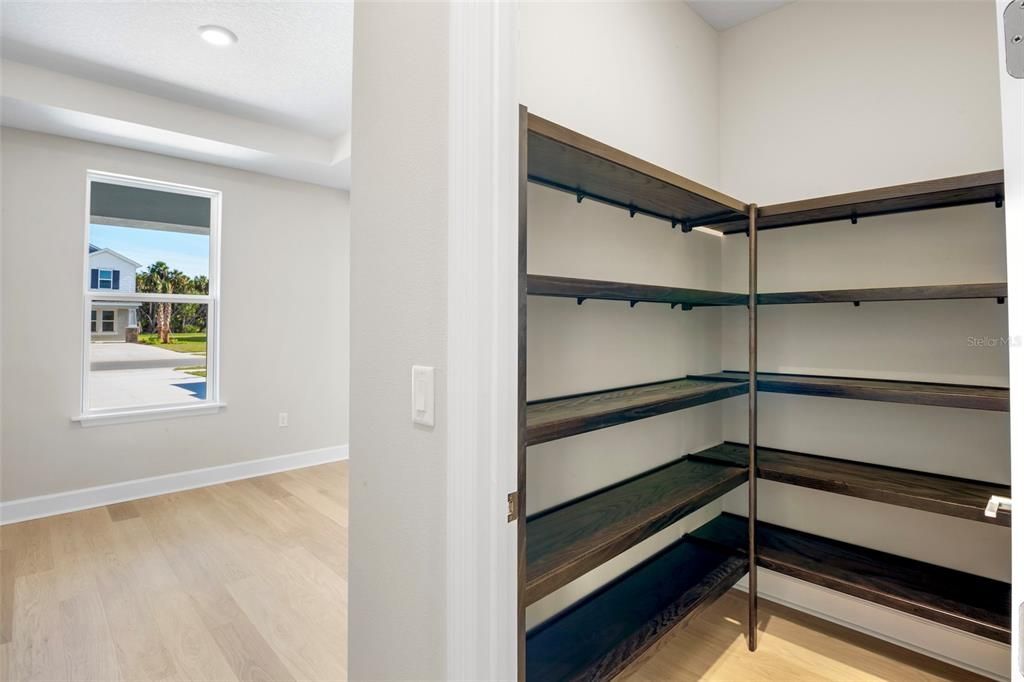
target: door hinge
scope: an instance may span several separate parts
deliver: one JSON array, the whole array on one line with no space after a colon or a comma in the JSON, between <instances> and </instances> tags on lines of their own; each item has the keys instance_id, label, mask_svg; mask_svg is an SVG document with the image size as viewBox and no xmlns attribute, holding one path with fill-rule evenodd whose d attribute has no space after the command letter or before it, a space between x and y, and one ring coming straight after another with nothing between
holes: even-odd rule
<instances>
[{"instance_id":1,"label":"door hinge","mask_svg":"<svg viewBox=\"0 0 1024 682\"><path fill-rule=\"evenodd\" d=\"M1024 79L1024 0L1012 0L1006 7L1003 14L1005 45L1006 69L1010 76L1019 79Z\"/></svg>"},{"instance_id":2,"label":"door hinge","mask_svg":"<svg viewBox=\"0 0 1024 682\"><path fill-rule=\"evenodd\" d=\"M515 491L508 494L507 499L508 510L507 519L508 522L516 521L519 517L519 496L518 491Z\"/></svg>"}]
</instances>

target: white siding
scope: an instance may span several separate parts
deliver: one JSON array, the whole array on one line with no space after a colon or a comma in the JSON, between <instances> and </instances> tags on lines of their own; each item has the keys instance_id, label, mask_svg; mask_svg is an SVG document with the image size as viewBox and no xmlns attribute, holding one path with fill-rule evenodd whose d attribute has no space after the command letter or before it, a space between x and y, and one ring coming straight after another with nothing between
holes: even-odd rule
<instances>
[{"instance_id":1,"label":"white siding","mask_svg":"<svg viewBox=\"0 0 1024 682\"><path fill-rule=\"evenodd\" d=\"M113 253L101 251L90 254L89 258L90 264L90 270L94 268L120 270L120 288L116 291L131 293L136 292L135 279L136 267L133 263ZM86 272L86 285L89 283L90 272Z\"/></svg>"}]
</instances>

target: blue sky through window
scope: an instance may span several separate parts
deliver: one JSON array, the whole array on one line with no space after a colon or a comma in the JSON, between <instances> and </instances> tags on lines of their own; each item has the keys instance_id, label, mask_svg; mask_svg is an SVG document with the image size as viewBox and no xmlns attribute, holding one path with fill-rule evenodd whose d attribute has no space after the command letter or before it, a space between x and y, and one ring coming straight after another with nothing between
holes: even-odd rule
<instances>
[{"instance_id":1,"label":"blue sky through window","mask_svg":"<svg viewBox=\"0 0 1024 682\"><path fill-rule=\"evenodd\" d=\"M209 277L209 236L179 232L90 224L89 242L99 248L108 248L142 264L140 272L146 270L152 263L162 260L172 269L177 269L189 276L203 275Z\"/></svg>"}]
</instances>

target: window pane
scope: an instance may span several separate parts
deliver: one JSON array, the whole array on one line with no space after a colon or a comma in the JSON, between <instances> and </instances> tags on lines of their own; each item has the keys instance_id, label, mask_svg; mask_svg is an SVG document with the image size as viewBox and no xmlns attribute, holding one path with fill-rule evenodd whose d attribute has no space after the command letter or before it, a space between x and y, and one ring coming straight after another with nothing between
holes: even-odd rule
<instances>
[{"instance_id":1,"label":"window pane","mask_svg":"<svg viewBox=\"0 0 1024 682\"><path fill-rule=\"evenodd\" d=\"M87 388L86 404L89 409L123 408L194 403L205 400L207 395L206 363L208 306L204 304L158 303L119 303L115 301L99 301L95 303L105 327L108 312L112 314L113 334L94 334L90 342L90 365Z\"/></svg>"},{"instance_id":2,"label":"window pane","mask_svg":"<svg viewBox=\"0 0 1024 682\"><path fill-rule=\"evenodd\" d=\"M96 288L132 292L191 294L209 294L210 222L211 199L162 191L135 188L94 181L91 186L89 241L90 271L100 269Z\"/></svg>"}]
</instances>

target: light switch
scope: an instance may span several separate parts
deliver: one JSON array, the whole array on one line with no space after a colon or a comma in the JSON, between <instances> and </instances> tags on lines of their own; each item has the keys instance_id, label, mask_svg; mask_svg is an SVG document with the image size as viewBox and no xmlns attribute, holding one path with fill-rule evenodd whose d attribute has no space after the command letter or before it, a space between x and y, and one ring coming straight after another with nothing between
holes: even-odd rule
<instances>
[{"instance_id":1,"label":"light switch","mask_svg":"<svg viewBox=\"0 0 1024 682\"><path fill-rule=\"evenodd\" d=\"M429 426L434 426L434 367L420 366L412 366L412 419L414 423Z\"/></svg>"}]
</instances>

